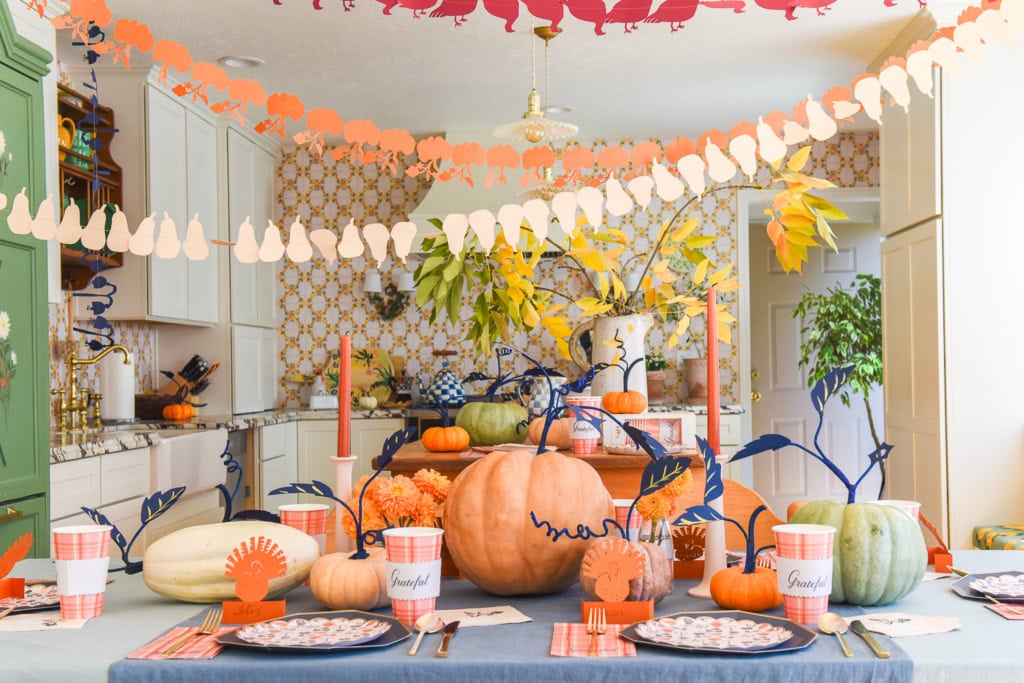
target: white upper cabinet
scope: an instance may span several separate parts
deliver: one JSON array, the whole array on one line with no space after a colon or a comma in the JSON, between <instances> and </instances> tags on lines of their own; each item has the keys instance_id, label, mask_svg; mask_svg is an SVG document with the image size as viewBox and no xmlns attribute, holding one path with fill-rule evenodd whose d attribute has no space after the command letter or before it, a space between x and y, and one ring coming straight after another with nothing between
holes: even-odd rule
<instances>
[{"instance_id":1,"label":"white upper cabinet","mask_svg":"<svg viewBox=\"0 0 1024 683\"><path fill-rule=\"evenodd\" d=\"M227 131L228 188L230 240L237 241L240 226L248 219L253 228L257 242L262 244L268 223L273 218L274 155L257 141L238 130L230 127ZM277 323L277 306L275 290L278 268L278 263L241 263L232 255L230 272L231 294L231 319L232 323L274 328Z\"/></svg>"},{"instance_id":2,"label":"white upper cabinet","mask_svg":"<svg viewBox=\"0 0 1024 683\"><path fill-rule=\"evenodd\" d=\"M216 118L205 108L193 107L189 101L167 92L146 74L115 68L96 71L102 100L117 111L119 134L113 140L111 153L124 170L124 207L132 233L144 217L152 215L155 222L154 240L159 240L165 216L172 221L176 239L183 243L189 221L197 214L207 239L218 237L219 210ZM158 258L155 253L147 257L126 254L124 267L105 271L103 275L118 287L114 303L104 316L112 320L145 320L205 325L218 323L218 260L213 246L206 261L190 261L181 249L173 259ZM79 317L90 317L79 304Z\"/></svg>"}]
</instances>

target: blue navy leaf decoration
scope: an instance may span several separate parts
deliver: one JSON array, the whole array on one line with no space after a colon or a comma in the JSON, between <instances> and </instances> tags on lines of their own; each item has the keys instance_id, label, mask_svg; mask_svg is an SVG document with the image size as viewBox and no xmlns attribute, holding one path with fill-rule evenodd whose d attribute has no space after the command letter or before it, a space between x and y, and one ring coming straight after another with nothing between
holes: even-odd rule
<instances>
[{"instance_id":1,"label":"blue navy leaf decoration","mask_svg":"<svg viewBox=\"0 0 1024 683\"><path fill-rule=\"evenodd\" d=\"M847 381L855 368L853 365L841 368L835 368L831 370L814 385L811 394L811 401L813 406L820 416L823 413L825 404Z\"/></svg>"},{"instance_id":2,"label":"blue navy leaf decoration","mask_svg":"<svg viewBox=\"0 0 1024 683\"><path fill-rule=\"evenodd\" d=\"M722 496L724 492L724 486L721 473L721 466L717 461L715 454L706 440L697 435L696 439L705 465L706 475L704 498L705 504L709 501L714 500Z\"/></svg>"},{"instance_id":3,"label":"blue navy leaf decoration","mask_svg":"<svg viewBox=\"0 0 1024 683\"><path fill-rule=\"evenodd\" d=\"M584 421L592 425L594 429L600 432L602 431L603 421L602 415L599 411L583 406L567 405L567 407L577 421Z\"/></svg>"},{"instance_id":4,"label":"blue navy leaf decoration","mask_svg":"<svg viewBox=\"0 0 1024 683\"><path fill-rule=\"evenodd\" d=\"M883 442L881 446L870 454L869 453L869 458L872 464L884 462L887 459L894 446Z\"/></svg>"},{"instance_id":5,"label":"blue navy leaf decoration","mask_svg":"<svg viewBox=\"0 0 1024 683\"><path fill-rule=\"evenodd\" d=\"M641 478L640 496L650 495L665 487L684 473L690 465L691 459L687 457L665 457L653 461L646 466Z\"/></svg>"},{"instance_id":6,"label":"blue navy leaf decoration","mask_svg":"<svg viewBox=\"0 0 1024 683\"><path fill-rule=\"evenodd\" d=\"M650 434L626 422L622 425L624 430L630 438L636 445L647 453L652 459L656 461L665 457L666 453L665 447Z\"/></svg>"},{"instance_id":7,"label":"blue navy leaf decoration","mask_svg":"<svg viewBox=\"0 0 1024 683\"><path fill-rule=\"evenodd\" d=\"M591 384L598 370L597 368L591 366L583 376L571 382L564 384L561 388L565 390L563 393L575 392L577 393L582 391Z\"/></svg>"},{"instance_id":8,"label":"blue navy leaf decoration","mask_svg":"<svg viewBox=\"0 0 1024 683\"><path fill-rule=\"evenodd\" d=\"M311 483L293 483L289 485L270 490L269 495L289 494L305 494L333 498L334 493L331 487L327 484L319 480L315 480Z\"/></svg>"},{"instance_id":9,"label":"blue navy leaf decoration","mask_svg":"<svg viewBox=\"0 0 1024 683\"><path fill-rule=\"evenodd\" d=\"M264 510L255 510L251 509L240 511L232 517L230 521L262 521L276 523L280 523L280 516Z\"/></svg>"},{"instance_id":10,"label":"blue navy leaf decoration","mask_svg":"<svg viewBox=\"0 0 1024 683\"><path fill-rule=\"evenodd\" d=\"M86 507L79 508L89 517L94 524L102 526L111 526L111 539L123 553L127 550L128 543L126 538L123 534L105 515L94 509Z\"/></svg>"},{"instance_id":11,"label":"blue navy leaf decoration","mask_svg":"<svg viewBox=\"0 0 1024 683\"><path fill-rule=\"evenodd\" d=\"M143 526L154 520L163 514L181 498L185 491L185 487L177 487L164 491L157 491L143 501L140 517Z\"/></svg>"},{"instance_id":12,"label":"blue navy leaf decoration","mask_svg":"<svg viewBox=\"0 0 1024 683\"><path fill-rule=\"evenodd\" d=\"M414 437L416 432L415 428L409 428L404 430L400 429L391 434L384 442L381 453L377 459L377 469L380 470L386 469L393 459L398 450L410 439Z\"/></svg>"},{"instance_id":13,"label":"blue navy leaf decoration","mask_svg":"<svg viewBox=\"0 0 1024 683\"><path fill-rule=\"evenodd\" d=\"M689 508L682 513L673 523L674 526L681 526L718 521L726 519L723 515L707 505L697 505Z\"/></svg>"},{"instance_id":14,"label":"blue navy leaf decoration","mask_svg":"<svg viewBox=\"0 0 1024 683\"><path fill-rule=\"evenodd\" d=\"M751 441L744 445L729 461L732 462L750 457L766 451L773 451L791 445L792 441L787 437L777 434L767 434Z\"/></svg>"},{"instance_id":15,"label":"blue navy leaf decoration","mask_svg":"<svg viewBox=\"0 0 1024 683\"><path fill-rule=\"evenodd\" d=\"M491 379L491 378L483 373L478 371L474 371L465 377L463 381L464 383L468 383L486 380Z\"/></svg>"}]
</instances>

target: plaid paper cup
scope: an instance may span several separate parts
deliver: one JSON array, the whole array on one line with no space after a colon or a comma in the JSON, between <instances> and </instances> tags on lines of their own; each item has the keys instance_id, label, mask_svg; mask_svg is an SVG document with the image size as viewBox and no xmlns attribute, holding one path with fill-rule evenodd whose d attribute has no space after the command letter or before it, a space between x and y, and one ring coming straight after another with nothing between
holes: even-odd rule
<instances>
[{"instance_id":1,"label":"plaid paper cup","mask_svg":"<svg viewBox=\"0 0 1024 683\"><path fill-rule=\"evenodd\" d=\"M835 530L832 526L805 524L782 524L773 527L777 550L776 565L779 589L782 594L785 616L792 621L803 624L816 623L819 617L827 611L832 586L833 549Z\"/></svg>"},{"instance_id":2,"label":"plaid paper cup","mask_svg":"<svg viewBox=\"0 0 1024 683\"><path fill-rule=\"evenodd\" d=\"M62 619L84 619L101 615L109 560L110 526L83 525L55 528L51 530Z\"/></svg>"},{"instance_id":3,"label":"plaid paper cup","mask_svg":"<svg viewBox=\"0 0 1024 683\"><path fill-rule=\"evenodd\" d=\"M920 518L921 503L917 501L892 499L872 501L874 504L895 507L906 512L917 522Z\"/></svg>"},{"instance_id":4,"label":"plaid paper cup","mask_svg":"<svg viewBox=\"0 0 1024 683\"><path fill-rule=\"evenodd\" d=\"M601 432L590 423L583 420L574 420L570 430L573 453L581 455L595 453L601 437ZM586 407L601 407L601 396L569 396L564 399L567 405Z\"/></svg>"},{"instance_id":5,"label":"plaid paper cup","mask_svg":"<svg viewBox=\"0 0 1024 683\"><path fill-rule=\"evenodd\" d=\"M397 527L384 530L386 557L387 592L392 601L392 609L395 617L410 629L419 617L433 611L440 587L441 565L441 553L443 529L424 527Z\"/></svg>"},{"instance_id":6,"label":"plaid paper cup","mask_svg":"<svg viewBox=\"0 0 1024 683\"><path fill-rule=\"evenodd\" d=\"M627 529L627 517L629 520L629 526L627 533L629 540L636 540L642 521L641 517L637 511L633 509L633 515L629 517L629 510L633 503L633 499L614 499L615 515L616 521L623 529Z\"/></svg>"},{"instance_id":7,"label":"plaid paper cup","mask_svg":"<svg viewBox=\"0 0 1024 683\"><path fill-rule=\"evenodd\" d=\"M326 552L326 539L327 523L331 506L324 504L314 504L293 504L281 505L278 509L281 523L296 529L316 539L319 545L321 555Z\"/></svg>"}]
</instances>

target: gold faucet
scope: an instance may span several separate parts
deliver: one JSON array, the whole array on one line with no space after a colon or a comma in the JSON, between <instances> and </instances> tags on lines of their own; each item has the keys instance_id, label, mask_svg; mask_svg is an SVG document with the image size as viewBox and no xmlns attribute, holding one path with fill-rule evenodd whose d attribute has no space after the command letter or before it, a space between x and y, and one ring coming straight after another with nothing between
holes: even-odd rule
<instances>
[{"instance_id":1,"label":"gold faucet","mask_svg":"<svg viewBox=\"0 0 1024 683\"><path fill-rule=\"evenodd\" d=\"M130 357L128 349L118 343L108 347L92 358L82 359L78 358L75 350L71 351L67 361L69 376L66 401L63 396L59 396L56 409L58 421L58 431L68 431L68 416L70 416L70 430L86 429L88 425L88 415L87 411L90 397L86 391L78 386L77 367L81 365L92 365L114 351L120 351L124 356L124 364L130 364ZM98 404L100 398L96 397L97 405L93 412L95 416L99 415ZM100 420L96 417L97 426Z\"/></svg>"}]
</instances>

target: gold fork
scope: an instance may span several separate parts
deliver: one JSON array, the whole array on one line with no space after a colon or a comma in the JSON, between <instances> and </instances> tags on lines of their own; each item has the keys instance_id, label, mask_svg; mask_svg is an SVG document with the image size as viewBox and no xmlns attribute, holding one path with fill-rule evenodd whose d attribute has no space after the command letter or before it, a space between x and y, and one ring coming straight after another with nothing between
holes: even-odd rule
<instances>
[{"instance_id":1,"label":"gold fork","mask_svg":"<svg viewBox=\"0 0 1024 683\"><path fill-rule=\"evenodd\" d=\"M1001 606L1007 612L1012 615L1017 617L1024 616L1024 606L1014 603L1006 603L999 600L992 595L986 594L986 597L994 603Z\"/></svg>"},{"instance_id":2,"label":"gold fork","mask_svg":"<svg viewBox=\"0 0 1024 683\"><path fill-rule=\"evenodd\" d=\"M605 609L601 608L590 609L588 616L587 633L591 636L589 645L588 656L597 656L598 652L598 636L604 634L607 626L606 613Z\"/></svg>"},{"instance_id":3,"label":"gold fork","mask_svg":"<svg viewBox=\"0 0 1024 683\"><path fill-rule=\"evenodd\" d=\"M222 612L220 608L211 608L207 613L201 625L195 630L185 635L169 647L163 651L163 655L168 656L173 654L185 644L190 639L195 636L210 635L217 632L221 624L222 618Z\"/></svg>"}]
</instances>

